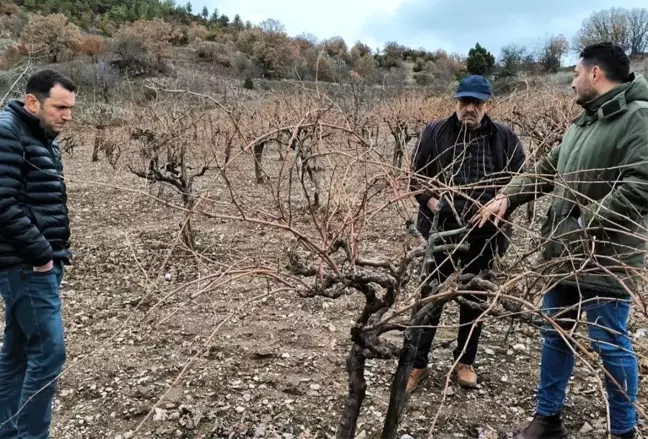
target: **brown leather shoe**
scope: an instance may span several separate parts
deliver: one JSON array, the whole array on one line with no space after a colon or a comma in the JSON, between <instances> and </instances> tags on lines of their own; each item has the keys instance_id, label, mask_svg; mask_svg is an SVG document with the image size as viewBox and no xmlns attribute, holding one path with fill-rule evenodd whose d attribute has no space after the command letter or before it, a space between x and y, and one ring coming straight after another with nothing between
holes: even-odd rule
<instances>
[{"instance_id":1,"label":"brown leather shoe","mask_svg":"<svg viewBox=\"0 0 648 439\"><path fill-rule=\"evenodd\" d=\"M406 391L409 393L413 392L418 386L421 382L429 376L429 368L417 369L413 368L410 375L407 385Z\"/></svg>"},{"instance_id":2,"label":"brown leather shoe","mask_svg":"<svg viewBox=\"0 0 648 439\"><path fill-rule=\"evenodd\" d=\"M455 369L459 385L465 388L475 388L477 384L477 376L473 366L460 363L458 363L456 369Z\"/></svg>"},{"instance_id":3,"label":"brown leather shoe","mask_svg":"<svg viewBox=\"0 0 648 439\"><path fill-rule=\"evenodd\" d=\"M533 421L517 435L516 435L514 439L563 439L568 436L568 432L561 419L559 414L547 417L538 415L535 415Z\"/></svg>"}]
</instances>

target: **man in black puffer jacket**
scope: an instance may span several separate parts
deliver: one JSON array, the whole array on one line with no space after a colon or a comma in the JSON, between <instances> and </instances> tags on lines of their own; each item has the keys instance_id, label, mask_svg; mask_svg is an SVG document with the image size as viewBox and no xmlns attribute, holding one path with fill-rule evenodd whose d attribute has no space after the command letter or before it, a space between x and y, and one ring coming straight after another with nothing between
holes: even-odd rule
<instances>
[{"instance_id":1,"label":"man in black puffer jacket","mask_svg":"<svg viewBox=\"0 0 648 439\"><path fill-rule=\"evenodd\" d=\"M0 114L0 291L5 304L5 326L2 350L0 354L0 439L19 438L39 439L48 438L51 419L51 405L56 386L56 381L65 361L65 350L59 290L63 274L63 266L70 262L69 240L70 236L66 189L60 152L54 140L69 121L75 101L76 86L71 80L51 69L34 73L28 80L24 101L11 101Z\"/></svg>"},{"instance_id":2,"label":"man in black puffer jacket","mask_svg":"<svg viewBox=\"0 0 648 439\"><path fill-rule=\"evenodd\" d=\"M510 181L513 175L522 170L526 158L523 147L515 133L505 126L494 122L486 115L492 93L490 82L482 76L473 75L462 79L455 94L456 102L455 112L450 117L429 123L424 129L413 159L413 175L411 187L419 204L417 228L427 240L430 234L432 221L438 208L438 231L447 231L467 226L480 207L493 199L500 188ZM491 269L496 255L503 255L509 245L506 231L500 230L491 222L489 227L470 229L466 240L470 247L468 252L436 253L431 274L441 283L455 272L458 266L466 273L478 274L482 270ZM482 312L463 304L460 308L460 324L457 347L453 354L458 363L456 371L458 383L464 387L476 387L477 377L473 367L482 323L472 325ZM407 390L412 392L427 375L428 356L441 315L440 310L429 323L432 328L422 331L417 353ZM430 295L430 285L424 285L422 296ZM464 238L460 236L448 240L455 243ZM468 300L482 300L474 296L469 296Z\"/></svg>"}]
</instances>

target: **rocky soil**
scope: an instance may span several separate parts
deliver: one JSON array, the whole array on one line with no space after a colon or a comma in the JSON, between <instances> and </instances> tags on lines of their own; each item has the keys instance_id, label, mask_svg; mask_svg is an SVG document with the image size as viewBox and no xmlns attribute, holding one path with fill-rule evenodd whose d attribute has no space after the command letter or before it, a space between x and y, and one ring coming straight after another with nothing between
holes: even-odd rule
<instances>
[{"instance_id":1,"label":"rocky soil","mask_svg":"<svg viewBox=\"0 0 648 439\"><path fill-rule=\"evenodd\" d=\"M349 330L359 311L362 298L354 295L332 300L322 298L302 299L286 292L249 301L267 291L265 280L245 278L202 293L210 280L208 276L255 252L267 258L283 253L284 243L274 233L241 223L202 220L195 222L199 235L200 257L175 249L165 265L169 250L173 248L182 215L148 198L146 184L123 171L115 171L105 162L90 163L90 150L82 148L65 157L76 259L66 274L62 292L68 351L68 360L55 403L52 438L280 438L333 438L347 389L345 359L349 346ZM516 324L507 339L510 321L489 321L485 328L476 365L479 376L479 388L470 391L459 388L453 380L443 396L456 336L457 306L448 304L436 342L432 357L433 375L411 399L400 434L426 439L438 413L433 438L502 438L533 415L541 341L539 332ZM565 415L574 439L604 437L605 410L595 377L579 362L570 386ZM396 362L370 361L367 374L369 386L357 437L378 438L387 406L389 386ZM397 218L370 232L377 248L399 246L401 219ZM648 346L648 322L634 317L632 327L638 343ZM643 375L641 400L644 405L648 399L648 375ZM212 199L227 199L222 188L212 189ZM240 177L250 181L250 191L256 191L251 172ZM178 201L167 192L163 197Z\"/></svg>"}]
</instances>

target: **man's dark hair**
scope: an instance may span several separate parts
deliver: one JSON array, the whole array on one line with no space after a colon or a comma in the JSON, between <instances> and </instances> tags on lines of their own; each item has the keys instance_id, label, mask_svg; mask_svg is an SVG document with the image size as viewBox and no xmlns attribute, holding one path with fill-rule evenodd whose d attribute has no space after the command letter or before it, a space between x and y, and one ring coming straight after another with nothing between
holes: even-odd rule
<instances>
[{"instance_id":1,"label":"man's dark hair","mask_svg":"<svg viewBox=\"0 0 648 439\"><path fill-rule=\"evenodd\" d=\"M51 89L57 85L59 85L67 90L71 92L76 92L77 86L71 79L57 71L50 69L43 69L32 74L27 83L26 89L26 93L34 95L42 102L50 96Z\"/></svg>"},{"instance_id":2,"label":"man's dark hair","mask_svg":"<svg viewBox=\"0 0 648 439\"><path fill-rule=\"evenodd\" d=\"M630 61L624 50L619 46L610 42L602 42L585 47L580 54L584 64L590 68L594 66L599 66L602 70L606 79L615 82L626 82L630 76Z\"/></svg>"}]
</instances>

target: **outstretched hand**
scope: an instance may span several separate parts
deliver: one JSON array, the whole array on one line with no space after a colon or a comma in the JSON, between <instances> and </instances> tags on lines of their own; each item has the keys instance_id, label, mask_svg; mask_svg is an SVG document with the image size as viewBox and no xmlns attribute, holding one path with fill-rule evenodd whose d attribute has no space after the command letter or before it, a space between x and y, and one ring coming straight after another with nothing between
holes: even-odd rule
<instances>
[{"instance_id":1,"label":"outstretched hand","mask_svg":"<svg viewBox=\"0 0 648 439\"><path fill-rule=\"evenodd\" d=\"M498 195L479 210L475 216L471 219L471 223L478 223L477 226L479 228L483 227L490 219L496 226L508 209L508 198L504 195Z\"/></svg>"}]
</instances>

